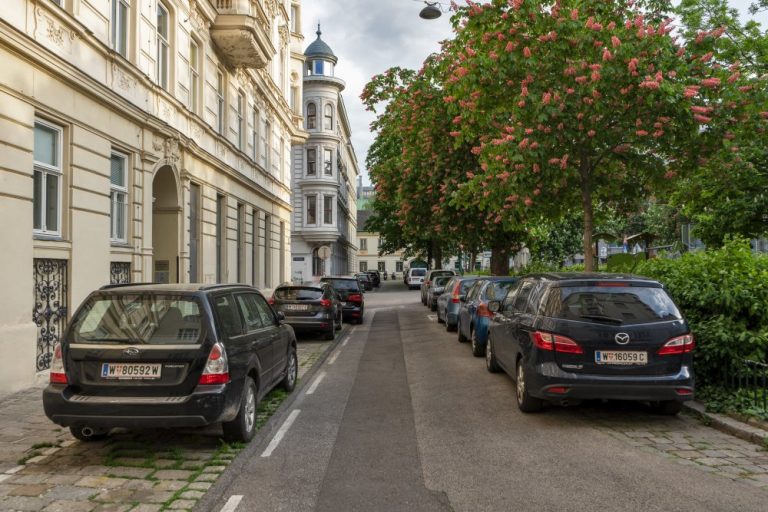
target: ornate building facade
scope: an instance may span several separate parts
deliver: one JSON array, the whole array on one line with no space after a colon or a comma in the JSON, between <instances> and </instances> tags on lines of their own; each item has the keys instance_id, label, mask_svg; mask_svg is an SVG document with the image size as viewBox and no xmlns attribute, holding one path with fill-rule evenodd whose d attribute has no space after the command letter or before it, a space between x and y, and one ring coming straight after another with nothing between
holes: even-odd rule
<instances>
[{"instance_id":1,"label":"ornate building facade","mask_svg":"<svg viewBox=\"0 0 768 512\"><path fill-rule=\"evenodd\" d=\"M0 268L0 390L14 391L45 377L53 349L68 317L89 292L111 282L244 282L267 288L290 278L291 176L291 145L305 141L301 100L304 63L299 0L5 0L0 3L0 148L0 238L6 248Z\"/></svg>"},{"instance_id":2,"label":"ornate building facade","mask_svg":"<svg viewBox=\"0 0 768 512\"><path fill-rule=\"evenodd\" d=\"M305 126L309 134L308 141L293 146L293 167L292 186L293 192L292 245L292 282L310 281L321 275L340 275L353 273L357 267L356 204L355 186L359 172L357 159L351 141L351 131L341 92L346 84L334 74L338 59L323 39L318 25L317 38L304 52L305 64L303 75L303 110L305 114Z\"/></svg>"}]
</instances>

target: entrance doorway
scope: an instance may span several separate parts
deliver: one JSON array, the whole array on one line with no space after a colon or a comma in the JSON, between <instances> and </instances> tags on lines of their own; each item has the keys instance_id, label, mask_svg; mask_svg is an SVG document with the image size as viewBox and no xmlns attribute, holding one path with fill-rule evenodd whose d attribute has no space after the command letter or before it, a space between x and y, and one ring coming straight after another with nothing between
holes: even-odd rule
<instances>
[{"instance_id":1,"label":"entrance doorway","mask_svg":"<svg viewBox=\"0 0 768 512\"><path fill-rule=\"evenodd\" d=\"M179 203L175 176L170 166L164 166L157 171L153 180L152 229L153 258L152 281L159 283L179 283L179 228L182 210Z\"/></svg>"}]
</instances>

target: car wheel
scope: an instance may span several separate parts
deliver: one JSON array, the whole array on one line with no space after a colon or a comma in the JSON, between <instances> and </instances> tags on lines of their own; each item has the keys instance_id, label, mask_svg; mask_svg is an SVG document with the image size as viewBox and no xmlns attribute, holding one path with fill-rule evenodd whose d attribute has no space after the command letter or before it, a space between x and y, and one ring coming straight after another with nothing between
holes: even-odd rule
<instances>
[{"instance_id":1,"label":"car wheel","mask_svg":"<svg viewBox=\"0 0 768 512\"><path fill-rule=\"evenodd\" d=\"M231 421L222 423L224 438L228 442L242 442L247 443L254 437L255 429L257 404L257 393L256 386L252 378L246 376L241 400L240 409L236 417Z\"/></svg>"},{"instance_id":2,"label":"car wheel","mask_svg":"<svg viewBox=\"0 0 768 512\"><path fill-rule=\"evenodd\" d=\"M486 351L486 346L479 343L477 339L477 332L474 328L471 332L470 337L472 350L472 354L477 357L481 357L485 355Z\"/></svg>"},{"instance_id":3,"label":"car wheel","mask_svg":"<svg viewBox=\"0 0 768 512\"><path fill-rule=\"evenodd\" d=\"M325 331L324 339L327 340L333 340L335 336L336 327L335 326L336 323L334 319L329 326L326 332Z\"/></svg>"},{"instance_id":4,"label":"car wheel","mask_svg":"<svg viewBox=\"0 0 768 512\"><path fill-rule=\"evenodd\" d=\"M443 320L440 314L440 310L439 307L436 306L437 318L437 322L439 323L443 323Z\"/></svg>"},{"instance_id":5,"label":"car wheel","mask_svg":"<svg viewBox=\"0 0 768 512\"><path fill-rule=\"evenodd\" d=\"M681 411L683 406L682 402L670 400L653 403L653 407L654 411L659 414L668 416L672 416L676 415Z\"/></svg>"},{"instance_id":6,"label":"car wheel","mask_svg":"<svg viewBox=\"0 0 768 512\"><path fill-rule=\"evenodd\" d=\"M285 375L281 382L281 386L285 391L290 392L294 390L297 380L298 368L297 357L295 348L292 348L287 361Z\"/></svg>"},{"instance_id":7,"label":"car wheel","mask_svg":"<svg viewBox=\"0 0 768 512\"><path fill-rule=\"evenodd\" d=\"M458 334L457 338L460 343L464 343L468 341L467 337L463 335L462 330L460 323L457 323L456 327Z\"/></svg>"},{"instance_id":8,"label":"car wheel","mask_svg":"<svg viewBox=\"0 0 768 512\"><path fill-rule=\"evenodd\" d=\"M498 373L501 369L497 361L495 354L493 350L491 340L489 336L486 346L485 354L486 368L488 372L493 373Z\"/></svg>"},{"instance_id":9,"label":"car wheel","mask_svg":"<svg viewBox=\"0 0 768 512\"><path fill-rule=\"evenodd\" d=\"M454 323L453 325L448 322L447 318L446 316L445 323L445 328L447 332L451 332L455 331L457 326Z\"/></svg>"},{"instance_id":10,"label":"car wheel","mask_svg":"<svg viewBox=\"0 0 768 512\"><path fill-rule=\"evenodd\" d=\"M338 323L335 326L336 330L341 330L343 326L342 323L343 323L342 318L342 314L341 312L337 315L337 319Z\"/></svg>"},{"instance_id":11,"label":"car wheel","mask_svg":"<svg viewBox=\"0 0 768 512\"><path fill-rule=\"evenodd\" d=\"M520 410L527 413L540 411L543 405L542 400L531 396L528 391L526 379L525 368L522 358L520 358L517 363L516 380L516 393L517 403Z\"/></svg>"},{"instance_id":12,"label":"car wheel","mask_svg":"<svg viewBox=\"0 0 768 512\"><path fill-rule=\"evenodd\" d=\"M75 426L70 427L70 431L73 437L81 441L88 442L103 440L108 436L108 430L106 429L96 428L85 425Z\"/></svg>"},{"instance_id":13,"label":"car wheel","mask_svg":"<svg viewBox=\"0 0 768 512\"><path fill-rule=\"evenodd\" d=\"M430 308L433 312L437 310L437 307L435 303L433 301L430 305Z\"/></svg>"}]
</instances>

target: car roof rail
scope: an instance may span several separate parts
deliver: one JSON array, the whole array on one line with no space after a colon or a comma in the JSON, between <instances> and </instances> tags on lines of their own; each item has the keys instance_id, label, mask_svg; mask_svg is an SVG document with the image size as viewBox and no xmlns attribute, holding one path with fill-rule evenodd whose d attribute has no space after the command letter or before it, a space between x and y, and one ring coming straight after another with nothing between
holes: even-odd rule
<instances>
[{"instance_id":1,"label":"car roof rail","mask_svg":"<svg viewBox=\"0 0 768 512\"><path fill-rule=\"evenodd\" d=\"M144 286L157 284L159 283L145 282L138 283L112 283L101 286L98 290L104 290L118 288L122 287L137 286Z\"/></svg>"},{"instance_id":2,"label":"car roof rail","mask_svg":"<svg viewBox=\"0 0 768 512\"><path fill-rule=\"evenodd\" d=\"M200 287L201 291L213 290L221 288L235 287L240 286L246 287L250 287L250 285L241 284L237 283L217 283L215 284L205 285Z\"/></svg>"}]
</instances>

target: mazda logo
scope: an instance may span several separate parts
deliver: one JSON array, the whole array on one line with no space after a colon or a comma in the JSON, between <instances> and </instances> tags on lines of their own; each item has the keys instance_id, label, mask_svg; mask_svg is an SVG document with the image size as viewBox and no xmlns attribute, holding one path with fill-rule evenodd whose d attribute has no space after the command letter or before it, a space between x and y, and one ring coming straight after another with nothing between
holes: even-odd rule
<instances>
[{"instance_id":1,"label":"mazda logo","mask_svg":"<svg viewBox=\"0 0 768 512\"><path fill-rule=\"evenodd\" d=\"M625 333L617 333L615 336L615 340L617 344L624 345L628 344L630 340L629 334Z\"/></svg>"},{"instance_id":2,"label":"mazda logo","mask_svg":"<svg viewBox=\"0 0 768 512\"><path fill-rule=\"evenodd\" d=\"M129 347L123 351L123 354L127 356L137 356L140 354L140 350L137 348L133 347Z\"/></svg>"}]
</instances>

